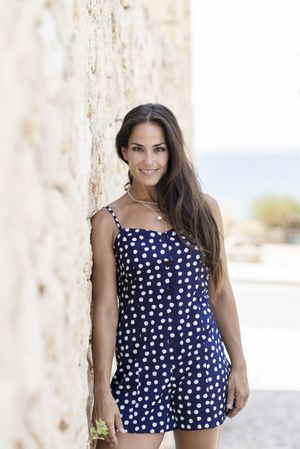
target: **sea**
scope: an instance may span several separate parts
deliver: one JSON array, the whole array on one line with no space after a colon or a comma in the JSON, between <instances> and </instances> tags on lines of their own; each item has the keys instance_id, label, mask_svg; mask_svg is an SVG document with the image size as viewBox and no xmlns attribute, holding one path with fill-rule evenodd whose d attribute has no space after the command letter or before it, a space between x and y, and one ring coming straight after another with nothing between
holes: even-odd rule
<instances>
[{"instance_id":1,"label":"sea","mask_svg":"<svg viewBox=\"0 0 300 449\"><path fill-rule=\"evenodd\" d=\"M294 198L300 203L300 149L294 150L260 152L256 150L252 152L212 152L200 151L194 155L194 162L198 177L203 191L215 197L220 203L222 209L222 204L229 208L237 219L246 220L253 218L251 208L254 200L267 196L288 196Z\"/></svg>"}]
</instances>

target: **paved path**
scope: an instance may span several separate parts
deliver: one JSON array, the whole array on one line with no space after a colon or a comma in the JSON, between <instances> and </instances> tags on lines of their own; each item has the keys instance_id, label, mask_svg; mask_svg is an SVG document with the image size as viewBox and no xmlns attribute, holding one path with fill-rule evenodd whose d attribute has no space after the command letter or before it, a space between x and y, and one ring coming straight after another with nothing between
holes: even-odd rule
<instances>
[{"instance_id":1,"label":"paved path","mask_svg":"<svg viewBox=\"0 0 300 449\"><path fill-rule=\"evenodd\" d=\"M222 433L221 440L220 449L300 449L300 391L252 391L246 408L233 419L226 419Z\"/></svg>"}]
</instances>

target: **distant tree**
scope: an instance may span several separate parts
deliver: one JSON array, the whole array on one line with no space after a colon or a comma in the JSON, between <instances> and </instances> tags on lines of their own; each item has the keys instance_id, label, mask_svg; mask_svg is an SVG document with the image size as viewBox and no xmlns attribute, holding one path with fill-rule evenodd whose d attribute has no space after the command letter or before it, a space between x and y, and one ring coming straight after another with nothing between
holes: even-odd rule
<instances>
[{"instance_id":1,"label":"distant tree","mask_svg":"<svg viewBox=\"0 0 300 449\"><path fill-rule=\"evenodd\" d=\"M263 196L265 197L258 198L253 201L251 207L252 214L256 219L260 221L268 228L276 226L286 227L289 222L290 222L291 218L300 215L300 204L297 200L292 197L288 196Z\"/></svg>"}]
</instances>

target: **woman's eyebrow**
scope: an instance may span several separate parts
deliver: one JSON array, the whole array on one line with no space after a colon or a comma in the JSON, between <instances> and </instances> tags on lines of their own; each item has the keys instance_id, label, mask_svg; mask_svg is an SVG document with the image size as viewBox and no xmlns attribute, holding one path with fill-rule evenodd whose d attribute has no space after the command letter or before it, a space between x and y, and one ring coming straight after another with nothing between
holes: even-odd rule
<instances>
[{"instance_id":1,"label":"woman's eyebrow","mask_svg":"<svg viewBox=\"0 0 300 449\"><path fill-rule=\"evenodd\" d=\"M129 145L134 145L138 146L143 147L143 145L138 143L133 142ZM152 146L154 147L162 145L166 145L166 143L164 142L159 143Z\"/></svg>"}]
</instances>

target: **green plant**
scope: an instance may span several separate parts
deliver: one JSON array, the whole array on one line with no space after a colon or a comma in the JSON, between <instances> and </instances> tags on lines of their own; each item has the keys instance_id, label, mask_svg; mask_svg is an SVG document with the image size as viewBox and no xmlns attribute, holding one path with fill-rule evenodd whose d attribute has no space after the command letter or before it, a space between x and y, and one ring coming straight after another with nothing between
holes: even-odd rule
<instances>
[{"instance_id":1,"label":"green plant","mask_svg":"<svg viewBox=\"0 0 300 449\"><path fill-rule=\"evenodd\" d=\"M295 198L288 196L262 196L264 197L256 198L252 203L252 215L261 222L268 228L275 226L287 226L294 218L296 221L296 215L299 223L300 203Z\"/></svg>"},{"instance_id":2,"label":"green plant","mask_svg":"<svg viewBox=\"0 0 300 449\"><path fill-rule=\"evenodd\" d=\"M108 428L105 422L101 419L96 419L95 421L96 425L95 427L93 426L90 427L90 432L92 439L92 440L99 439L105 439L108 433Z\"/></svg>"}]
</instances>

